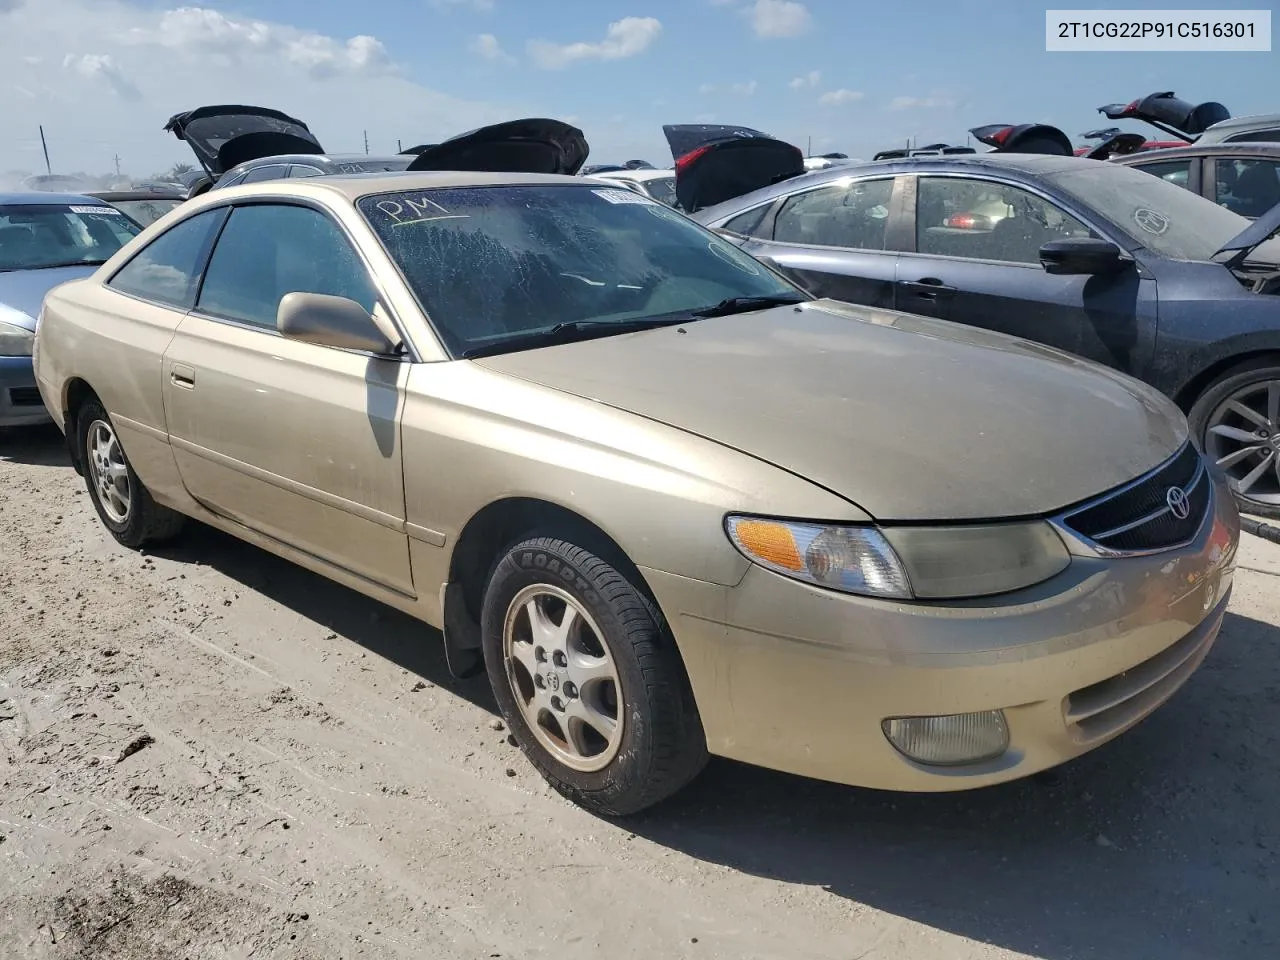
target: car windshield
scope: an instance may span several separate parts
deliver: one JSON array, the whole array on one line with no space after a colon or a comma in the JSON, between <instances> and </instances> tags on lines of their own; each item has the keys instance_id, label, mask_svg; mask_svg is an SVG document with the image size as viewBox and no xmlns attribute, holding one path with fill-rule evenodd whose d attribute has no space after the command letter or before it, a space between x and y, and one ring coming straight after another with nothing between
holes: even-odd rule
<instances>
[{"instance_id":1,"label":"car windshield","mask_svg":"<svg viewBox=\"0 0 1280 960\"><path fill-rule=\"evenodd\" d=\"M160 198L141 198L137 199L116 200L110 201L113 206L121 210L128 216L144 227L149 225L177 207L182 202L176 199Z\"/></svg>"},{"instance_id":2,"label":"car windshield","mask_svg":"<svg viewBox=\"0 0 1280 960\"><path fill-rule=\"evenodd\" d=\"M1147 173L1128 167L1109 165L1104 168L1089 164L1048 175L1046 179L1116 226L1143 246L1164 257L1179 260L1209 261L1223 245L1250 225L1247 219L1185 189Z\"/></svg>"},{"instance_id":3,"label":"car windshield","mask_svg":"<svg viewBox=\"0 0 1280 960\"><path fill-rule=\"evenodd\" d=\"M531 335L589 324L596 335L629 329L646 320L695 319L694 313L742 298L808 299L804 294L733 246L669 208L625 188L570 185L511 185L419 190L363 197L357 205L397 264L448 349L456 356L502 347L504 340L526 345Z\"/></svg>"},{"instance_id":4,"label":"car windshield","mask_svg":"<svg viewBox=\"0 0 1280 960\"><path fill-rule=\"evenodd\" d=\"M0 271L25 270L104 262L140 231L139 227L114 207L87 202L83 205L53 204L20 204L0 206Z\"/></svg>"}]
</instances>

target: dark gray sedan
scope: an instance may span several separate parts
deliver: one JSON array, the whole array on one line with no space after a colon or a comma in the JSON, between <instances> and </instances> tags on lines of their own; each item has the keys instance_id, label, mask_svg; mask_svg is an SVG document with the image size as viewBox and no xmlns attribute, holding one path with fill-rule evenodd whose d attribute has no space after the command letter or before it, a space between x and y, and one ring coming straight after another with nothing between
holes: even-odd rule
<instances>
[{"instance_id":1,"label":"dark gray sedan","mask_svg":"<svg viewBox=\"0 0 1280 960\"><path fill-rule=\"evenodd\" d=\"M1188 414L1198 441L1228 473L1248 510L1280 517L1280 242L1268 240L1280 225L1280 207L1252 222L1189 191L1125 166L1074 157L1000 153L903 159L804 173L800 151L755 131L703 130L703 143L690 149L688 138L673 137L681 204L698 220L727 236L816 295L943 318L1036 340L1132 374L1173 397Z\"/></svg>"}]
</instances>

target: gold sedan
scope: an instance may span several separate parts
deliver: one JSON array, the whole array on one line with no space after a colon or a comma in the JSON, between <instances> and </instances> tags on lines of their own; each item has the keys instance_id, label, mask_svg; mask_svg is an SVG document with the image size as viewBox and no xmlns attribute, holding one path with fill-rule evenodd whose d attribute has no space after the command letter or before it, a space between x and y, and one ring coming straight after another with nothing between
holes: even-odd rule
<instances>
[{"instance_id":1,"label":"gold sedan","mask_svg":"<svg viewBox=\"0 0 1280 960\"><path fill-rule=\"evenodd\" d=\"M35 350L39 386L109 531L130 548L175 535L188 517L231 533L443 629L451 669L463 676L487 669L501 712L530 761L566 796L601 814L631 814L679 790L714 754L849 784L910 791L958 790L1022 777L1070 759L1126 731L1171 696L1210 651L1229 598L1239 523L1225 483L1188 443L1183 415L1144 384L1045 347L935 320L814 300L716 235L641 195L571 176L435 172L268 182L210 192L161 219L89 278L59 287L46 299Z\"/></svg>"}]
</instances>

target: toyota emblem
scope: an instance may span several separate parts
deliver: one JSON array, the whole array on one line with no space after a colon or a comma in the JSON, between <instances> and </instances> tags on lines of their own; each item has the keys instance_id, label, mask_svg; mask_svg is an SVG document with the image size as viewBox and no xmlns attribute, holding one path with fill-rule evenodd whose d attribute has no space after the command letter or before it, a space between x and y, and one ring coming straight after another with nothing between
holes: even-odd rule
<instances>
[{"instance_id":1,"label":"toyota emblem","mask_svg":"<svg viewBox=\"0 0 1280 960\"><path fill-rule=\"evenodd\" d=\"M1185 491L1179 487L1172 487L1167 490L1166 501L1170 512L1177 520L1184 520L1189 517L1191 508L1189 499Z\"/></svg>"}]
</instances>

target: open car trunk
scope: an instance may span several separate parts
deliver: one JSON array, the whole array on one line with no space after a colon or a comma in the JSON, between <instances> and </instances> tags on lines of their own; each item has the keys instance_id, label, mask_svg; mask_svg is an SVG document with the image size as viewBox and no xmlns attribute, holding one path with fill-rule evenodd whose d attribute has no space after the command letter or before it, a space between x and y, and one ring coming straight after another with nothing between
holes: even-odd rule
<instances>
[{"instance_id":1,"label":"open car trunk","mask_svg":"<svg viewBox=\"0 0 1280 960\"><path fill-rule=\"evenodd\" d=\"M587 159L589 146L581 130L564 122L550 119L532 118L499 123L464 133L438 144L412 148L417 154L407 169L411 171L441 171L445 170L576 175Z\"/></svg>"},{"instance_id":2,"label":"open car trunk","mask_svg":"<svg viewBox=\"0 0 1280 960\"><path fill-rule=\"evenodd\" d=\"M1210 126L1230 118L1230 113L1223 104L1211 101L1195 105L1176 97L1172 91L1154 93L1126 104L1109 104L1098 108L1099 112L1109 119L1133 119L1145 121L1158 129L1191 143Z\"/></svg>"},{"instance_id":3,"label":"open car trunk","mask_svg":"<svg viewBox=\"0 0 1280 960\"><path fill-rule=\"evenodd\" d=\"M323 154L324 150L304 122L272 109L246 105L211 105L174 115L165 125L165 129L189 145L203 169L215 181L228 170L246 161L284 154Z\"/></svg>"},{"instance_id":4,"label":"open car trunk","mask_svg":"<svg viewBox=\"0 0 1280 960\"><path fill-rule=\"evenodd\" d=\"M723 202L805 172L803 150L751 128L711 124L685 124L663 126L675 163L676 196L680 207L688 213Z\"/></svg>"},{"instance_id":5,"label":"open car trunk","mask_svg":"<svg viewBox=\"0 0 1280 960\"><path fill-rule=\"evenodd\" d=\"M1065 133L1058 128L1045 124L1032 123L1019 125L993 124L973 128L969 131L978 141L994 148L995 152L1010 153L1025 153L1070 156L1074 155L1074 147Z\"/></svg>"}]
</instances>

